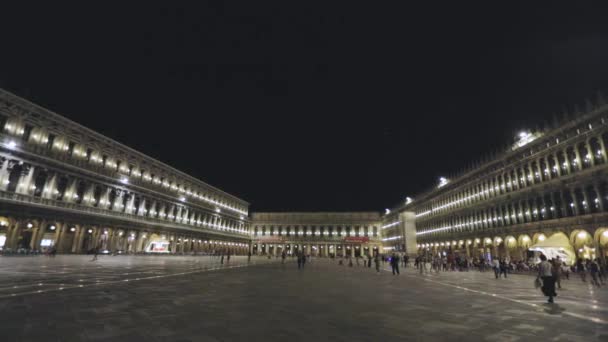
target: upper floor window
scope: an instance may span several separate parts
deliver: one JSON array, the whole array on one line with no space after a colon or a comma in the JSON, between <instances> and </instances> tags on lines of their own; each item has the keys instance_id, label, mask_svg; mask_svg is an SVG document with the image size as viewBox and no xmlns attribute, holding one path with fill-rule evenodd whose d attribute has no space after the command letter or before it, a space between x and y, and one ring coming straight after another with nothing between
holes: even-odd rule
<instances>
[{"instance_id":1,"label":"upper floor window","mask_svg":"<svg viewBox=\"0 0 608 342\"><path fill-rule=\"evenodd\" d=\"M75 143L71 141L70 141L68 145L68 156L72 156L73 154L74 149L75 145Z\"/></svg>"},{"instance_id":2,"label":"upper floor window","mask_svg":"<svg viewBox=\"0 0 608 342\"><path fill-rule=\"evenodd\" d=\"M29 140L33 127L29 125L25 125L24 132L24 134L22 136L22 140L26 142Z\"/></svg>"},{"instance_id":3,"label":"upper floor window","mask_svg":"<svg viewBox=\"0 0 608 342\"><path fill-rule=\"evenodd\" d=\"M47 146L46 144L47 149L51 150L53 146L56 136L52 134L50 134L48 135Z\"/></svg>"}]
</instances>

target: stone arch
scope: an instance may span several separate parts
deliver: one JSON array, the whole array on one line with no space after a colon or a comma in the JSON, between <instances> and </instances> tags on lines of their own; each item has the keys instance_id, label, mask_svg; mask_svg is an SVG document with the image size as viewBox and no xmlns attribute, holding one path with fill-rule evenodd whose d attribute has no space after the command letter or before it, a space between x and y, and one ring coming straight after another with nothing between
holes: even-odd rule
<instances>
[{"instance_id":1,"label":"stone arch","mask_svg":"<svg viewBox=\"0 0 608 342\"><path fill-rule=\"evenodd\" d=\"M492 240L492 244L496 246L498 246L504 242L503 238L499 236L495 236Z\"/></svg>"},{"instance_id":2,"label":"stone arch","mask_svg":"<svg viewBox=\"0 0 608 342\"><path fill-rule=\"evenodd\" d=\"M575 253L578 258L591 259L596 257L596 251L594 245L593 235L584 229L576 229L571 232L570 237L570 243L574 249Z\"/></svg>"},{"instance_id":3,"label":"stone arch","mask_svg":"<svg viewBox=\"0 0 608 342\"><path fill-rule=\"evenodd\" d=\"M473 241L473 247L478 248L480 247L482 239L480 238L474 238Z\"/></svg>"},{"instance_id":4,"label":"stone arch","mask_svg":"<svg viewBox=\"0 0 608 342\"><path fill-rule=\"evenodd\" d=\"M489 247L493 246L493 239L489 237L484 237L482 240L482 245L485 247Z\"/></svg>"},{"instance_id":5,"label":"stone arch","mask_svg":"<svg viewBox=\"0 0 608 342\"><path fill-rule=\"evenodd\" d=\"M517 243L519 247L527 249L531 244L532 242L532 240L529 235L525 234L521 234L517 239Z\"/></svg>"},{"instance_id":6,"label":"stone arch","mask_svg":"<svg viewBox=\"0 0 608 342\"><path fill-rule=\"evenodd\" d=\"M536 243L544 241L547 237L544 233L542 233L538 232L540 233L535 233L532 238L532 244L536 244Z\"/></svg>"},{"instance_id":7,"label":"stone arch","mask_svg":"<svg viewBox=\"0 0 608 342\"><path fill-rule=\"evenodd\" d=\"M608 247L608 228L605 227L596 229L594 236L594 241L600 246L605 248Z\"/></svg>"},{"instance_id":8,"label":"stone arch","mask_svg":"<svg viewBox=\"0 0 608 342\"><path fill-rule=\"evenodd\" d=\"M513 250L517 248L519 246L517 240L514 236L510 235L508 236L506 236L504 241L505 245L508 250Z\"/></svg>"},{"instance_id":9,"label":"stone arch","mask_svg":"<svg viewBox=\"0 0 608 342\"><path fill-rule=\"evenodd\" d=\"M584 245L592 245L593 243L593 236L588 232L584 229L574 229L570 234L569 240L572 245L576 248L578 248Z\"/></svg>"}]
</instances>

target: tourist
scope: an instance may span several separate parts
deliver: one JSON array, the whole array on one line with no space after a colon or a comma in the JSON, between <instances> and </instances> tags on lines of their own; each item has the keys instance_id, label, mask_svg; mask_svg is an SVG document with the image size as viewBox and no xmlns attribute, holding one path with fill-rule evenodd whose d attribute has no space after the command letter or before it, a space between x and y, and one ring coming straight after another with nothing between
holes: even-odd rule
<instances>
[{"instance_id":1,"label":"tourist","mask_svg":"<svg viewBox=\"0 0 608 342\"><path fill-rule=\"evenodd\" d=\"M555 281L557 285L558 289L561 289L561 283L562 267L562 263L558 255L556 258L552 260L553 267L552 271L554 278L555 276Z\"/></svg>"},{"instance_id":2,"label":"tourist","mask_svg":"<svg viewBox=\"0 0 608 342\"><path fill-rule=\"evenodd\" d=\"M547 257L542 254L540 256L541 262L539 265L538 278L542 279L542 291L545 296L549 297L548 303L554 303L553 297L558 296L555 292L555 279L552 272L552 264L547 261Z\"/></svg>"},{"instance_id":3,"label":"tourist","mask_svg":"<svg viewBox=\"0 0 608 342\"><path fill-rule=\"evenodd\" d=\"M374 259L375 267L378 274L380 271L380 258L377 254Z\"/></svg>"},{"instance_id":4,"label":"tourist","mask_svg":"<svg viewBox=\"0 0 608 342\"><path fill-rule=\"evenodd\" d=\"M224 260L224 255L225 254L221 253L221 257L219 258L221 258L220 263L223 264Z\"/></svg>"},{"instance_id":5,"label":"tourist","mask_svg":"<svg viewBox=\"0 0 608 342\"><path fill-rule=\"evenodd\" d=\"M576 271L580 276L582 281L585 282L586 282L586 271L585 266L583 263L582 259L579 258L576 263Z\"/></svg>"},{"instance_id":6,"label":"tourist","mask_svg":"<svg viewBox=\"0 0 608 342\"><path fill-rule=\"evenodd\" d=\"M281 255L282 263L283 265L285 262L286 257L286 253L284 250Z\"/></svg>"},{"instance_id":7,"label":"tourist","mask_svg":"<svg viewBox=\"0 0 608 342\"><path fill-rule=\"evenodd\" d=\"M591 283L596 286L600 287L600 284L598 280L599 269L599 265L598 264L595 260L591 260L588 264L589 265L588 269L591 276Z\"/></svg>"},{"instance_id":8,"label":"tourist","mask_svg":"<svg viewBox=\"0 0 608 342\"><path fill-rule=\"evenodd\" d=\"M392 271L393 275L397 274L397 275L401 274L399 272L399 256L395 253L392 254L391 261Z\"/></svg>"},{"instance_id":9,"label":"tourist","mask_svg":"<svg viewBox=\"0 0 608 342\"><path fill-rule=\"evenodd\" d=\"M371 255L368 254L368 260L367 264L368 268L371 268L372 259Z\"/></svg>"},{"instance_id":10,"label":"tourist","mask_svg":"<svg viewBox=\"0 0 608 342\"><path fill-rule=\"evenodd\" d=\"M605 284L606 272L606 265L604 264L600 258L596 258L596 263L598 264L599 270L598 276L601 283L601 284Z\"/></svg>"},{"instance_id":11,"label":"tourist","mask_svg":"<svg viewBox=\"0 0 608 342\"><path fill-rule=\"evenodd\" d=\"M248 252L248 263L250 263L252 254L251 252Z\"/></svg>"},{"instance_id":12,"label":"tourist","mask_svg":"<svg viewBox=\"0 0 608 342\"><path fill-rule=\"evenodd\" d=\"M304 268L306 261L307 258L305 254L303 252L302 255L302 268Z\"/></svg>"},{"instance_id":13,"label":"tourist","mask_svg":"<svg viewBox=\"0 0 608 342\"><path fill-rule=\"evenodd\" d=\"M505 259L503 259L500 263L500 275L504 275L504 278L507 278L507 267L508 269L507 263Z\"/></svg>"},{"instance_id":14,"label":"tourist","mask_svg":"<svg viewBox=\"0 0 608 342\"><path fill-rule=\"evenodd\" d=\"M492 260L493 269L495 274L495 278L498 279L500 274L500 264L498 259L496 258Z\"/></svg>"},{"instance_id":15,"label":"tourist","mask_svg":"<svg viewBox=\"0 0 608 342\"><path fill-rule=\"evenodd\" d=\"M297 256L297 261L298 269L301 269L302 267L302 254L298 253Z\"/></svg>"},{"instance_id":16,"label":"tourist","mask_svg":"<svg viewBox=\"0 0 608 342\"><path fill-rule=\"evenodd\" d=\"M570 268L569 266L564 263L562 263L561 272L561 274L565 276L566 280L569 280Z\"/></svg>"},{"instance_id":17,"label":"tourist","mask_svg":"<svg viewBox=\"0 0 608 342\"><path fill-rule=\"evenodd\" d=\"M99 247L95 247L94 250L94 256L92 260L90 261L96 261L98 258L99 251Z\"/></svg>"},{"instance_id":18,"label":"tourist","mask_svg":"<svg viewBox=\"0 0 608 342\"><path fill-rule=\"evenodd\" d=\"M230 256L230 252L228 252L227 255L227 263L229 263L231 255Z\"/></svg>"}]
</instances>

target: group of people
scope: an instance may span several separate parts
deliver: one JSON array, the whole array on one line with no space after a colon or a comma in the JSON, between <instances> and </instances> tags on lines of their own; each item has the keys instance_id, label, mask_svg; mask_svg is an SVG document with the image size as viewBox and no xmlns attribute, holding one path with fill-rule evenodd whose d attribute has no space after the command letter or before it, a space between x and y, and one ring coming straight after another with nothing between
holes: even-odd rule
<instances>
[{"instance_id":1,"label":"group of people","mask_svg":"<svg viewBox=\"0 0 608 342\"><path fill-rule=\"evenodd\" d=\"M537 287L540 287L544 295L548 297L548 302L553 304L555 295L557 297L556 288L561 289L561 280L564 275L566 279L569 279L570 270L580 275L583 282L586 282L588 272L591 277L591 283L598 287L605 283L606 273L606 265L598 258L594 260L587 259L585 260L579 258L575 264L569 267L562 262L559 257L553 258L549 260L545 255L541 254L539 258L541 261L538 265L538 273L536 281Z\"/></svg>"},{"instance_id":2,"label":"group of people","mask_svg":"<svg viewBox=\"0 0 608 342\"><path fill-rule=\"evenodd\" d=\"M400 271L399 267L401 262L403 262L403 267L407 267L409 259L406 253L401 257L398 253L394 253L390 255L382 255L376 254L373 258L370 254L363 256L354 256L355 264L353 262L353 258L349 256L347 258L349 267L353 267L356 263L356 266L361 266L371 268L373 262L376 272L380 272L381 264L389 263L391 267L393 275L399 275ZM343 259L339 259L338 264L340 265L344 265Z\"/></svg>"}]
</instances>

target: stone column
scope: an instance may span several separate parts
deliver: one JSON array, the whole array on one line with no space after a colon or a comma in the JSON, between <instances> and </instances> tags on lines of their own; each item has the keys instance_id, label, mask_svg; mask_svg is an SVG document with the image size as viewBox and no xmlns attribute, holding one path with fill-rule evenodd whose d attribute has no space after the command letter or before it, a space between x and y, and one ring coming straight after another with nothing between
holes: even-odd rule
<instances>
[{"instance_id":1,"label":"stone column","mask_svg":"<svg viewBox=\"0 0 608 342\"><path fill-rule=\"evenodd\" d=\"M572 199L573 202L569 204L572 208L573 207L574 216L576 216L580 215L579 203L579 199L577 198L576 193L574 190L575 189L569 189Z\"/></svg>"},{"instance_id":2,"label":"stone column","mask_svg":"<svg viewBox=\"0 0 608 342\"><path fill-rule=\"evenodd\" d=\"M545 178L545 180L551 180L552 178L552 172L551 165L549 161L549 156L546 156L542 159L544 159L544 161L547 172L545 172L545 169L541 170L541 171ZM540 164L539 167L540 169Z\"/></svg>"},{"instance_id":3,"label":"stone column","mask_svg":"<svg viewBox=\"0 0 608 342\"><path fill-rule=\"evenodd\" d=\"M585 147L587 151L589 158L589 162L591 167L595 166L595 156L591 147L590 143L590 139L587 139L585 143Z\"/></svg>"},{"instance_id":4,"label":"stone column","mask_svg":"<svg viewBox=\"0 0 608 342\"><path fill-rule=\"evenodd\" d=\"M566 151L562 151L563 156L564 156L566 168L566 174L568 174L568 175L572 172L571 163L569 159L568 155ZM560 169L562 166L564 165L560 165Z\"/></svg>"},{"instance_id":5,"label":"stone column","mask_svg":"<svg viewBox=\"0 0 608 342\"><path fill-rule=\"evenodd\" d=\"M47 224L45 220L42 220L36 225L32 228L32 237L30 243L30 248L33 249L38 249L39 247L40 246L36 245L37 242L43 232L44 227L46 227L46 223Z\"/></svg>"},{"instance_id":6,"label":"stone column","mask_svg":"<svg viewBox=\"0 0 608 342\"><path fill-rule=\"evenodd\" d=\"M556 153L552 155L553 158L555 163L557 175L557 177L561 177L562 173L562 166L559 161L559 159L557 153Z\"/></svg>"},{"instance_id":7,"label":"stone column","mask_svg":"<svg viewBox=\"0 0 608 342\"><path fill-rule=\"evenodd\" d=\"M605 203L601 193L599 184L598 183L594 183L593 186L596 193L596 197L598 205L598 210L603 212L604 210ZM594 198L594 202L595 204L595 200Z\"/></svg>"},{"instance_id":8,"label":"stone column","mask_svg":"<svg viewBox=\"0 0 608 342\"><path fill-rule=\"evenodd\" d=\"M588 214L592 212L591 207L595 203L591 203L588 195L587 190L584 186L581 190L583 198L583 200L585 203L585 205L583 205L583 211L586 213L584 214Z\"/></svg>"},{"instance_id":9,"label":"stone column","mask_svg":"<svg viewBox=\"0 0 608 342\"><path fill-rule=\"evenodd\" d=\"M597 137L598 142L600 146L600 150L602 158L604 162L608 162L608 158L604 142L601 135Z\"/></svg>"},{"instance_id":10,"label":"stone column","mask_svg":"<svg viewBox=\"0 0 608 342\"><path fill-rule=\"evenodd\" d=\"M82 232L84 228L81 226L77 226L75 231L74 232L74 236L72 242L71 248L70 249L71 253L78 253L80 252L79 247L79 243Z\"/></svg>"},{"instance_id":11,"label":"stone column","mask_svg":"<svg viewBox=\"0 0 608 342\"><path fill-rule=\"evenodd\" d=\"M577 145L576 144L573 146L573 150L575 155L575 159L579 170L581 170L584 168L584 164L581 158L579 150Z\"/></svg>"},{"instance_id":12,"label":"stone column","mask_svg":"<svg viewBox=\"0 0 608 342\"><path fill-rule=\"evenodd\" d=\"M8 167L9 162L7 158L2 156L0 156L0 191L5 191L7 187L10 174ZM7 237L7 242L8 240L8 235Z\"/></svg>"},{"instance_id":13,"label":"stone column","mask_svg":"<svg viewBox=\"0 0 608 342\"><path fill-rule=\"evenodd\" d=\"M54 243L56 248L58 252L62 253L63 252L63 248L66 223L56 223L55 225L56 227L54 237Z\"/></svg>"},{"instance_id":14,"label":"stone column","mask_svg":"<svg viewBox=\"0 0 608 342\"><path fill-rule=\"evenodd\" d=\"M34 173L34 167L28 164L23 164L22 172L16 190L17 193L28 195L32 193L31 184Z\"/></svg>"},{"instance_id":15,"label":"stone column","mask_svg":"<svg viewBox=\"0 0 608 342\"><path fill-rule=\"evenodd\" d=\"M529 185L534 185L536 180L535 177L535 173L533 169L532 164L530 161L529 163L527 163L528 172L529 178L527 175L526 177L527 182L528 180ZM524 172L525 174L525 169ZM538 162L537 163L538 165ZM540 177L540 174L539 175Z\"/></svg>"}]
</instances>

